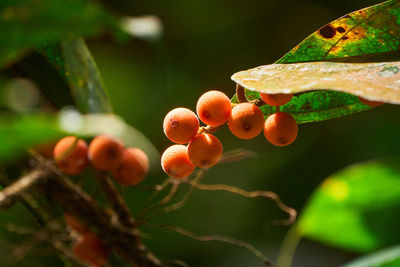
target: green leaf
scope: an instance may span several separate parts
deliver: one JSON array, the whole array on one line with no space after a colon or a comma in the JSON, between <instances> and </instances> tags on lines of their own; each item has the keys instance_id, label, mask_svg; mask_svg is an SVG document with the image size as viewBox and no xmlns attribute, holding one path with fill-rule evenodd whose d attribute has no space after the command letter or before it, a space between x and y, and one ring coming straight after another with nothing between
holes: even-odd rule
<instances>
[{"instance_id":1,"label":"green leaf","mask_svg":"<svg viewBox=\"0 0 400 267\"><path fill-rule=\"evenodd\" d=\"M328 89L351 94L350 95L328 91L321 91L303 94L296 96L287 104L281 107L281 110L292 114L299 123L310 122L317 120L328 119L346 115L369 108L352 95L357 95L369 100L396 104L400 104L400 62L374 63L356 63L312 62L314 63L276 64L263 66L234 74L232 80L249 89L271 94L284 93L296 94L309 91ZM274 109L267 105L262 108L265 114L273 113Z\"/></svg>"},{"instance_id":2,"label":"green leaf","mask_svg":"<svg viewBox=\"0 0 400 267\"><path fill-rule=\"evenodd\" d=\"M67 75L71 92L75 100L75 104L82 113L111 113L112 110L107 93L94 60L83 39L78 38L62 42L62 47L65 64L66 77Z\"/></svg>"},{"instance_id":3,"label":"green leaf","mask_svg":"<svg viewBox=\"0 0 400 267\"><path fill-rule=\"evenodd\" d=\"M4 141L0 145L0 162L10 161L19 155L25 152L27 148L35 146L44 143L50 142L59 138L65 133L58 125L56 120L51 116L42 115L18 116L9 115L11 116L2 115L0 118L0 139Z\"/></svg>"},{"instance_id":4,"label":"green leaf","mask_svg":"<svg viewBox=\"0 0 400 267\"><path fill-rule=\"evenodd\" d=\"M316 61L357 62L377 62L399 60L400 56L399 48L400 42L400 1L392 0L348 14L324 26L312 34L278 61L276 63L281 64ZM322 84L321 80L326 79L321 71L317 81L314 80L315 76L307 76L310 80L308 84L315 82L320 83L315 89L322 90L311 93L305 93L292 99L282 110L291 113L295 116L298 123L320 121L339 117L368 109L365 105L360 104L358 99L351 95L333 91L328 92L324 90L337 90L334 84ZM293 83L299 87L307 85L304 81L307 77L303 77L300 68L290 77L286 76L287 85L282 81L279 85L285 89L280 90L276 87L270 92L279 93L291 92ZM258 91L267 92L269 88L251 85L251 81L236 78L241 72L233 75L233 80L251 90L246 90L246 94L249 99L259 99ZM398 103L397 99L392 99L391 95L380 98L375 96L384 94L384 92L370 95L370 91L365 92L366 88L373 88L369 85L361 92L358 87L350 90L350 84L343 91L370 99L384 99L385 102ZM265 117L275 112L275 108L268 106L263 106ZM270 81L261 71L257 77L258 82L266 79L263 85ZM293 68L288 64L287 69ZM301 81L294 81L300 77ZM283 65L276 68L285 68ZM343 69L342 74L347 75ZM238 101L235 97L232 101ZM266 66L259 68L270 68ZM360 76L358 80L363 80ZM322 89L322 85L327 86ZM257 70L253 69L247 72ZM272 87L276 85L267 85ZM305 86L308 88L314 86Z\"/></svg>"},{"instance_id":5,"label":"green leaf","mask_svg":"<svg viewBox=\"0 0 400 267\"><path fill-rule=\"evenodd\" d=\"M298 224L298 229L302 235L311 239L346 250L358 252L367 252L398 243L400 234L398 224L400 217L399 211L400 207L400 169L399 158L383 160L378 160L354 165L342 170L325 180L313 194L301 215Z\"/></svg>"},{"instance_id":6,"label":"green leaf","mask_svg":"<svg viewBox=\"0 0 400 267\"><path fill-rule=\"evenodd\" d=\"M346 264L342 265L342 267L398 267L400 264L400 244L374 253L363 256Z\"/></svg>"},{"instance_id":7,"label":"green leaf","mask_svg":"<svg viewBox=\"0 0 400 267\"><path fill-rule=\"evenodd\" d=\"M33 48L41 45L45 42L52 42L61 40L71 36L80 35L92 36L98 34L103 30L107 28L113 28L116 24L115 19L97 4L93 1L79 0L42 0L38 1L28 0L3 0L0 4L0 30L1 34L0 49L0 67L10 64Z\"/></svg>"},{"instance_id":8,"label":"green leaf","mask_svg":"<svg viewBox=\"0 0 400 267\"><path fill-rule=\"evenodd\" d=\"M275 63L292 63L310 61L329 61L333 59L353 57L363 55L379 54L399 50L400 38L400 1L396 0L390 0L377 5L350 13L324 26L312 34L278 61Z\"/></svg>"}]
</instances>

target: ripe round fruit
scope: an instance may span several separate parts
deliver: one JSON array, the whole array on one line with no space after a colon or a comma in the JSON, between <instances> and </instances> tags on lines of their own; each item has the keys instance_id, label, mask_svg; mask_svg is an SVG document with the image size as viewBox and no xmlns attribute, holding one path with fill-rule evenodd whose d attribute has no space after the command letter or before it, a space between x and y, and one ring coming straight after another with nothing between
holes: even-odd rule
<instances>
[{"instance_id":1,"label":"ripe round fruit","mask_svg":"<svg viewBox=\"0 0 400 267\"><path fill-rule=\"evenodd\" d=\"M294 118L290 114L283 112L278 112L269 116L265 122L264 130L264 134L267 140L272 144L278 146L286 146L292 143L296 139L298 132L298 126Z\"/></svg>"},{"instance_id":2,"label":"ripe round fruit","mask_svg":"<svg viewBox=\"0 0 400 267\"><path fill-rule=\"evenodd\" d=\"M124 150L124 148L122 144L109 136L101 135L94 138L90 143L88 153L89 159L92 164L96 169L104 171L111 170L118 168L122 161Z\"/></svg>"},{"instance_id":3,"label":"ripe round fruit","mask_svg":"<svg viewBox=\"0 0 400 267\"><path fill-rule=\"evenodd\" d=\"M188 148L183 145L172 145L166 149L162 155L161 160L162 167L164 171L170 176L176 178L184 178L189 176L194 170L195 166L190 160L188 154Z\"/></svg>"},{"instance_id":4,"label":"ripe round fruit","mask_svg":"<svg viewBox=\"0 0 400 267\"><path fill-rule=\"evenodd\" d=\"M76 175L83 171L86 167L88 163L87 154L88 149L85 141L74 136L68 136L58 141L53 151L53 156L55 160L57 166L64 172L71 175Z\"/></svg>"},{"instance_id":5,"label":"ripe round fruit","mask_svg":"<svg viewBox=\"0 0 400 267\"><path fill-rule=\"evenodd\" d=\"M373 101L368 100L360 97L358 97L359 99L362 103L371 107L376 107L380 106L384 104L383 102Z\"/></svg>"},{"instance_id":6,"label":"ripe round fruit","mask_svg":"<svg viewBox=\"0 0 400 267\"><path fill-rule=\"evenodd\" d=\"M263 129L264 125L264 117L262 111L256 105L249 103L240 103L232 109L232 111L228 121L228 126L233 135L239 138L244 139L250 139L255 137L260 134Z\"/></svg>"},{"instance_id":7,"label":"ripe round fruit","mask_svg":"<svg viewBox=\"0 0 400 267\"><path fill-rule=\"evenodd\" d=\"M76 242L73 248L74 255L80 260L84 262L90 266L97 267L104 266L107 262L109 251L105 249L101 242L100 238L96 235L90 232L82 234L81 238Z\"/></svg>"},{"instance_id":8,"label":"ripe round fruit","mask_svg":"<svg viewBox=\"0 0 400 267\"><path fill-rule=\"evenodd\" d=\"M132 186L136 185L142 181L146 175L148 171L149 167L149 161L148 157L145 152L138 148L127 148L124 152L122 162L120 166L112 172L114 177L117 181L123 185L128 186Z\"/></svg>"},{"instance_id":9,"label":"ripe round fruit","mask_svg":"<svg viewBox=\"0 0 400 267\"><path fill-rule=\"evenodd\" d=\"M274 106L279 106L283 105L287 103L292 99L293 95L291 94L272 94L260 93L260 97L261 97L263 101L269 105Z\"/></svg>"},{"instance_id":10,"label":"ripe round fruit","mask_svg":"<svg viewBox=\"0 0 400 267\"><path fill-rule=\"evenodd\" d=\"M200 125L196 114L192 111L186 108L175 108L168 113L165 118L163 123L163 127L165 135L172 141L176 143L182 144L187 143L195 137L198 131Z\"/></svg>"},{"instance_id":11,"label":"ripe round fruit","mask_svg":"<svg viewBox=\"0 0 400 267\"><path fill-rule=\"evenodd\" d=\"M214 90L205 93L200 97L197 103L196 110L199 117L201 121L210 126L214 127L219 126L223 124L227 121L229 116L231 112L231 104L230 99L222 92Z\"/></svg>"},{"instance_id":12,"label":"ripe round fruit","mask_svg":"<svg viewBox=\"0 0 400 267\"><path fill-rule=\"evenodd\" d=\"M218 138L210 134L199 134L189 143L188 147L188 151L189 159L198 167L203 168L207 168L212 166L218 163L222 156L223 148L221 143Z\"/></svg>"},{"instance_id":13,"label":"ripe round fruit","mask_svg":"<svg viewBox=\"0 0 400 267\"><path fill-rule=\"evenodd\" d=\"M65 213L64 215L64 219L67 226L71 229L76 231L80 233L84 233L87 232L87 229L83 226L79 220L78 220L73 216L69 214Z\"/></svg>"}]
</instances>

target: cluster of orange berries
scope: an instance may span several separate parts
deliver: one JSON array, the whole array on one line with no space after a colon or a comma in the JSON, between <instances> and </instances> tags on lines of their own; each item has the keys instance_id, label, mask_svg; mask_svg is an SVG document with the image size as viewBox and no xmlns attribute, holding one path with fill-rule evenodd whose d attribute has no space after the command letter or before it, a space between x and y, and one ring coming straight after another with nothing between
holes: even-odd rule
<instances>
[{"instance_id":1,"label":"cluster of orange berries","mask_svg":"<svg viewBox=\"0 0 400 267\"><path fill-rule=\"evenodd\" d=\"M249 102L232 105L229 98L222 92L213 90L205 93L199 98L196 107L197 115L192 111L186 108L176 108L170 111L166 116L163 123L164 132L167 137L179 145L173 145L166 149L162 156L161 162L163 170L169 175L176 178L183 178L189 176L194 170L196 166L200 168L207 168L213 166L221 159L223 150L221 142L215 136L208 133L201 128L198 117L203 122L209 126L214 127L220 126L227 122L229 128L233 135L241 139L250 139L256 137L263 131L266 138L270 143L279 146L286 146L292 143L296 139L298 132L298 127L296 121L290 114L283 112L277 112L271 115L264 121L264 116L259 107L254 104ZM263 101L270 105L275 106L283 105L290 101L293 95L288 94L261 94Z\"/></svg>"},{"instance_id":2,"label":"cluster of orange berries","mask_svg":"<svg viewBox=\"0 0 400 267\"><path fill-rule=\"evenodd\" d=\"M98 236L84 227L76 218L68 214L64 214L64 219L66 224L73 233L78 237L73 247L73 251L76 258L90 266L97 267L104 266L107 262L110 251L103 244Z\"/></svg>"},{"instance_id":3,"label":"cluster of orange berries","mask_svg":"<svg viewBox=\"0 0 400 267\"><path fill-rule=\"evenodd\" d=\"M84 140L71 136L66 137L58 141L53 150L53 157L58 167L66 174L75 175L81 173L88 166L89 162L96 169L102 171L110 171L115 179L121 184L127 186L131 186L136 185L142 181L148 172L149 166L149 160L145 152L138 148L124 148L122 142L105 135L99 135L92 140L89 146Z\"/></svg>"}]
</instances>

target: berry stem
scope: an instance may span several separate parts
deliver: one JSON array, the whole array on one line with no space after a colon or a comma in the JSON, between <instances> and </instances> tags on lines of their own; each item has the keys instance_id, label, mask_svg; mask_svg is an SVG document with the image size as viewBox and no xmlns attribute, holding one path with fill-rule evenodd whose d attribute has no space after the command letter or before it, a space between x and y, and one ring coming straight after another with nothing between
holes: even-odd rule
<instances>
[{"instance_id":1,"label":"berry stem","mask_svg":"<svg viewBox=\"0 0 400 267\"><path fill-rule=\"evenodd\" d=\"M258 99L251 101L248 100L245 93L245 88L238 84L236 84L236 95L238 99L239 103L243 103L248 102L252 103L259 107L264 105L266 104L262 99Z\"/></svg>"},{"instance_id":2,"label":"berry stem","mask_svg":"<svg viewBox=\"0 0 400 267\"><path fill-rule=\"evenodd\" d=\"M236 84L236 94L239 102L242 103L249 102L245 94L245 88L238 84Z\"/></svg>"},{"instance_id":3,"label":"berry stem","mask_svg":"<svg viewBox=\"0 0 400 267\"><path fill-rule=\"evenodd\" d=\"M214 127L207 125L209 126L203 126L199 128L198 133L198 134L207 133L213 133L217 131L221 126L218 126Z\"/></svg>"}]
</instances>

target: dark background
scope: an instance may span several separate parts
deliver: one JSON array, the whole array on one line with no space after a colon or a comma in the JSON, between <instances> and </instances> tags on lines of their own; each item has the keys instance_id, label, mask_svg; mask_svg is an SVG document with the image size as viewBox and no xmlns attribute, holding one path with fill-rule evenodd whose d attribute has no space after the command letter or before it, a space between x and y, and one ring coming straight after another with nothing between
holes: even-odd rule
<instances>
[{"instance_id":1,"label":"dark background","mask_svg":"<svg viewBox=\"0 0 400 267\"><path fill-rule=\"evenodd\" d=\"M315 30L327 23L350 12L380 2L363 0L313 1L299 0L295 1L281 0L267 1L255 0L239 1L195 0L149 1L105 1L108 8L120 14L134 16L153 14L159 17L163 23L164 31L162 39L150 42L138 39L123 43L108 42L101 38L89 40L88 44L103 76L116 112L147 136L161 152L172 143L162 133L162 122L166 113L173 108L182 106L194 110L198 97L207 90L215 89L223 91L230 97L234 94L234 84L229 78L235 72L265 64L273 63ZM300 210L316 187L329 175L348 165L365 160L396 155L400 147L398 136L400 129L400 110L395 106L387 104L382 107L351 116L328 121L301 125L298 138L292 146L281 148L270 145L262 135L252 140L246 141L236 139L225 126L215 135L222 141L225 151L243 148L256 152L257 157L234 163L217 165L208 171L204 178L204 183L224 183L242 187L248 190L271 190L277 192L285 203ZM227 193L197 191L182 209L159 217L153 222L179 225L200 234L222 234L252 243L269 257L275 261L288 226L265 227L271 220L286 217L271 201L260 199L247 199ZM246 250L217 242L203 243L172 233L146 228L142 228L147 238L146 243L160 258L185 260L190 266L263 266L261 262ZM327 247L304 239L299 246L293 262L295 267L335 266L348 261L357 255ZM124 192L131 204L138 212L148 193L129 189ZM162 181L165 176L159 166L153 166L153 170L146 180L148 184Z\"/></svg>"}]
</instances>

